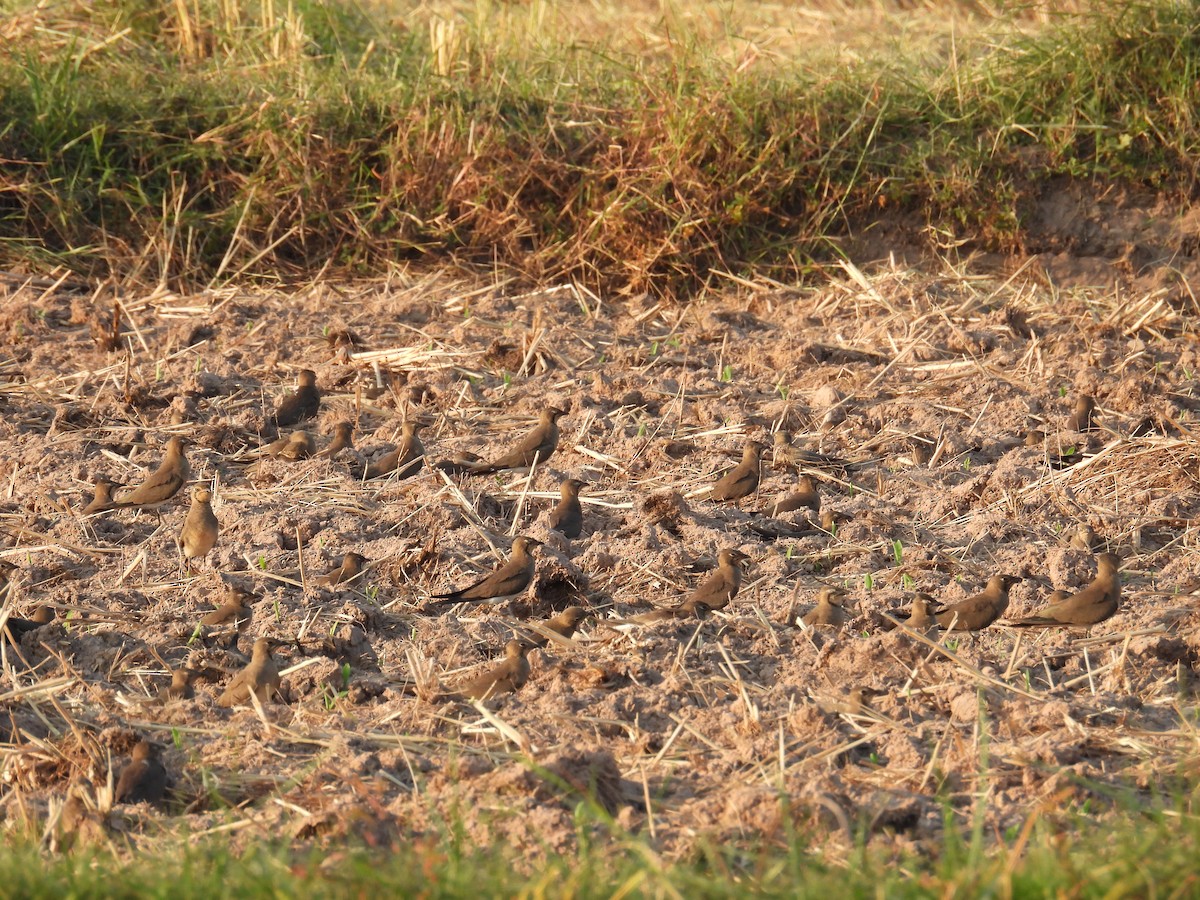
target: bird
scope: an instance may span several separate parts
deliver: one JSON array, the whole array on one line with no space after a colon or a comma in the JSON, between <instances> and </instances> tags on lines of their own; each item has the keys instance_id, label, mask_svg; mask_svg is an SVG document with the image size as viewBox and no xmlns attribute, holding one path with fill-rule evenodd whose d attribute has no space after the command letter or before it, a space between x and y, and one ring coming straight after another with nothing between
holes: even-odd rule
<instances>
[{"instance_id":1,"label":"bird","mask_svg":"<svg viewBox=\"0 0 1200 900\"><path fill-rule=\"evenodd\" d=\"M1069 545L1072 548L1088 552L1092 552L1097 545L1097 537L1093 529L1085 522L1080 522L1072 536Z\"/></svg>"},{"instance_id":2,"label":"bird","mask_svg":"<svg viewBox=\"0 0 1200 900\"><path fill-rule=\"evenodd\" d=\"M330 443L315 456L322 458L332 458L345 449L353 449L353 423L347 420L341 420L334 424L332 437Z\"/></svg>"},{"instance_id":3,"label":"bird","mask_svg":"<svg viewBox=\"0 0 1200 900\"><path fill-rule=\"evenodd\" d=\"M532 581L535 571L535 561L530 548L541 546L542 542L526 536L519 536L514 539L510 558L480 580L469 586L445 593L432 595L433 603L444 604L466 602L498 602L518 596L524 592Z\"/></svg>"},{"instance_id":4,"label":"bird","mask_svg":"<svg viewBox=\"0 0 1200 900\"><path fill-rule=\"evenodd\" d=\"M159 702L164 703L172 700L189 699L194 696L194 689L191 684L192 678L198 673L187 667L181 667L172 672L172 679L170 684L161 691L158 698Z\"/></svg>"},{"instance_id":5,"label":"bird","mask_svg":"<svg viewBox=\"0 0 1200 900\"><path fill-rule=\"evenodd\" d=\"M156 805L163 800L166 788L167 778L166 769L159 757L159 748L157 744L146 740L141 740L134 746L131 756L131 760L122 771L117 782L113 798L115 803L129 803L148 802Z\"/></svg>"},{"instance_id":6,"label":"bird","mask_svg":"<svg viewBox=\"0 0 1200 900\"><path fill-rule=\"evenodd\" d=\"M583 518L582 509L579 499L580 490L587 486L587 482L574 478L568 478L563 481L560 488L561 498L559 502L551 511L549 517L549 527L560 532L567 539L576 539L582 533Z\"/></svg>"},{"instance_id":7,"label":"bird","mask_svg":"<svg viewBox=\"0 0 1200 900\"><path fill-rule=\"evenodd\" d=\"M359 577L363 570L364 565L370 561L366 557L356 552L351 551L344 554L341 564L325 575L316 578L316 584L332 588L351 581Z\"/></svg>"},{"instance_id":8,"label":"bird","mask_svg":"<svg viewBox=\"0 0 1200 900\"><path fill-rule=\"evenodd\" d=\"M810 509L814 512L820 512L820 497L812 476L805 475L800 478L797 490L779 499L769 508L768 516L777 517L785 513L804 508Z\"/></svg>"},{"instance_id":9,"label":"bird","mask_svg":"<svg viewBox=\"0 0 1200 900\"><path fill-rule=\"evenodd\" d=\"M289 427L316 415L320 408L321 394L316 385L316 373L310 369L302 369L297 374L297 386L295 391L282 399L277 407L273 418L277 427Z\"/></svg>"},{"instance_id":10,"label":"bird","mask_svg":"<svg viewBox=\"0 0 1200 900\"><path fill-rule=\"evenodd\" d=\"M507 642L505 648L505 659L495 667L460 686L454 693L463 698L482 700L502 694L517 692L527 681L530 675L530 666L526 656L529 648L524 642L515 639Z\"/></svg>"},{"instance_id":11,"label":"bird","mask_svg":"<svg viewBox=\"0 0 1200 900\"><path fill-rule=\"evenodd\" d=\"M235 675L217 701L218 705L225 708L247 703L252 693L263 703L269 702L279 691L281 679L278 669L272 656L272 641L261 636L253 645L251 662Z\"/></svg>"},{"instance_id":12,"label":"bird","mask_svg":"<svg viewBox=\"0 0 1200 900\"><path fill-rule=\"evenodd\" d=\"M365 478L372 479L380 477L396 472L401 480L420 472L424 464L425 450L418 433L421 426L418 422L409 420L403 423L400 443L394 450L380 457L368 466L365 473Z\"/></svg>"},{"instance_id":13,"label":"bird","mask_svg":"<svg viewBox=\"0 0 1200 900\"><path fill-rule=\"evenodd\" d=\"M10 615L5 621L6 636L11 634L12 644L19 643L24 635L42 626L53 622L55 617L54 611L49 607L40 604L35 609L30 618L23 618Z\"/></svg>"},{"instance_id":14,"label":"bird","mask_svg":"<svg viewBox=\"0 0 1200 900\"><path fill-rule=\"evenodd\" d=\"M274 455L280 458L292 461L307 459L315 454L315 442L311 434L305 430L296 430L291 433L283 444Z\"/></svg>"},{"instance_id":15,"label":"bird","mask_svg":"<svg viewBox=\"0 0 1200 900\"><path fill-rule=\"evenodd\" d=\"M910 615L906 623L907 627L935 640L940 631L940 626L933 610L935 600L927 593L915 593L912 599Z\"/></svg>"},{"instance_id":16,"label":"bird","mask_svg":"<svg viewBox=\"0 0 1200 900\"><path fill-rule=\"evenodd\" d=\"M1077 399L1071 416L1068 421L1068 427L1070 431L1079 432L1087 432L1094 429L1093 415L1095 408L1095 399L1088 394L1081 394Z\"/></svg>"},{"instance_id":17,"label":"bird","mask_svg":"<svg viewBox=\"0 0 1200 900\"><path fill-rule=\"evenodd\" d=\"M90 502L83 508L81 515L88 516L113 509L113 493L115 489L124 486L104 476L97 476L93 481L94 491Z\"/></svg>"},{"instance_id":18,"label":"bird","mask_svg":"<svg viewBox=\"0 0 1200 900\"><path fill-rule=\"evenodd\" d=\"M557 448L559 439L558 419L566 414L564 410L553 406L542 408L537 425L528 433L507 453L493 461L474 464L468 470L473 474L487 474L506 469L531 467L536 460L539 464L544 464Z\"/></svg>"},{"instance_id":19,"label":"bird","mask_svg":"<svg viewBox=\"0 0 1200 900\"><path fill-rule=\"evenodd\" d=\"M676 606L660 608L622 621L616 621L615 624L632 623L642 624L680 618L704 618L713 610L724 609L735 597L740 587L742 579L741 563L749 559L747 555L734 548L726 548L719 551L717 569Z\"/></svg>"},{"instance_id":20,"label":"bird","mask_svg":"<svg viewBox=\"0 0 1200 900\"><path fill-rule=\"evenodd\" d=\"M749 440L745 444L741 461L731 470L713 485L709 495L710 499L723 502L739 500L753 493L759 485L760 455L765 446L756 440Z\"/></svg>"},{"instance_id":21,"label":"bird","mask_svg":"<svg viewBox=\"0 0 1200 900\"><path fill-rule=\"evenodd\" d=\"M95 843L105 838L106 834L102 819L98 812L89 805L85 798L87 790L82 782L73 782L68 788L67 795L58 821L57 832L59 844L63 849L69 849L77 845L85 845Z\"/></svg>"},{"instance_id":22,"label":"bird","mask_svg":"<svg viewBox=\"0 0 1200 900\"><path fill-rule=\"evenodd\" d=\"M260 596L235 586L228 585L225 603L200 618L200 626L216 626L230 624L239 629L244 628L252 616L252 611L247 602L256 599Z\"/></svg>"},{"instance_id":23,"label":"bird","mask_svg":"<svg viewBox=\"0 0 1200 900\"><path fill-rule=\"evenodd\" d=\"M851 465L844 460L829 455L795 447L791 442L791 436L787 431L779 430L774 433L773 441L772 458L776 466L787 465L798 467L805 465L836 469L844 469Z\"/></svg>"},{"instance_id":24,"label":"bird","mask_svg":"<svg viewBox=\"0 0 1200 900\"><path fill-rule=\"evenodd\" d=\"M214 547L218 537L219 525L211 506L211 490L202 484L195 489L191 505L185 518L178 541L180 549L190 568L192 560L205 558Z\"/></svg>"},{"instance_id":25,"label":"bird","mask_svg":"<svg viewBox=\"0 0 1200 900\"><path fill-rule=\"evenodd\" d=\"M1033 615L1010 621L1006 624L1018 626L1047 626L1060 625L1091 626L1104 621L1113 616L1118 609L1121 593L1121 584L1119 574L1120 558L1114 553L1102 553L1096 556L1098 572L1093 581L1076 593L1056 598L1052 595L1050 603L1035 611Z\"/></svg>"},{"instance_id":26,"label":"bird","mask_svg":"<svg viewBox=\"0 0 1200 900\"><path fill-rule=\"evenodd\" d=\"M569 606L554 616L538 623L539 630L552 632L564 638L571 639L580 624L588 614L586 610L578 606ZM523 639L531 648L539 648L547 646L550 639L544 635L532 631L527 633L522 632Z\"/></svg>"},{"instance_id":27,"label":"bird","mask_svg":"<svg viewBox=\"0 0 1200 900\"><path fill-rule=\"evenodd\" d=\"M185 439L179 436L172 436L167 442L163 459L157 469L153 472L137 487L114 502L112 508L119 509L135 508L140 509L157 509L174 497L189 479L191 472L185 453Z\"/></svg>"},{"instance_id":28,"label":"bird","mask_svg":"<svg viewBox=\"0 0 1200 900\"><path fill-rule=\"evenodd\" d=\"M9 560L0 559L0 598L1 600L8 591L9 587L15 583L14 578L18 568L14 563Z\"/></svg>"},{"instance_id":29,"label":"bird","mask_svg":"<svg viewBox=\"0 0 1200 900\"><path fill-rule=\"evenodd\" d=\"M935 616L940 626L949 630L972 631L985 628L997 620L1008 607L1010 587L1022 580L1021 577L997 574L992 576L982 592L946 607Z\"/></svg>"},{"instance_id":30,"label":"bird","mask_svg":"<svg viewBox=\"0 0 1200 900\"><path fill-rule=\"evenodd\" d=\"M846 592L838 588L823 586L818 592L816 605L799 620L809 627L831 627L839 631L850 618L844 607L845 600L847 596Z\"/></svg>"}]
</instances>

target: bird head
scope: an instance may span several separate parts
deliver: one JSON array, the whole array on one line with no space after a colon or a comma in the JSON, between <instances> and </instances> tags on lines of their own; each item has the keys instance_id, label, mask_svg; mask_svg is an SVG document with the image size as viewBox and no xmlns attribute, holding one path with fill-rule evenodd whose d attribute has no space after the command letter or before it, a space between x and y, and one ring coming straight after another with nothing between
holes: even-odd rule
<instances>
[{"instance_id":1,"label":"bird head","mask_svg":"<svg viewBox=\"0 0 1200 900\"><path fill-rule=\"evenodd\" d=\"M845 607L849 598L848 594L842 589L830 586L826 586L821 588L818 594L818 603L825 603L837 607Z\"/></svg>"},{"instance_id":2,"label":"bird head","mask_svg":"<svg viewBox=\"0 0 1200 900\"><path fill-rule=\"evenodd\" d=\"M583 487L588 486L588 482L575 478L568 478L562 482L562 488L565 495L577 495Z\"/></svg>"},{"instance_id":3,"label":"bird head","mask_svg":"<svg viewBox=\"0 0 1200 900\"><path fill-rule=\"evenodd\" d=\"M513 546L513 552L530 552L532 548L542 546L544 543L539 540L523 535L514 539Z\"/></svg>"},{"instance_id":4,"label":"bird head","mask_svg":"<svg viewBox=\"0 0 1200 900\"><path fill-rule=\"evenodd\" d=\"M578 606L569 606L560 613L560 617L569 625L573 627L579 624L588 614L586 610Z\"/></svg>"},{"instance_id":5,"label":"bird head","mask_svg":"<svg viewBox=\"0 0 1200 900\"><path fill-rule=\"evenodd\" d=\"M303 388L316 386L316 373L310 369L302 369L297 374L297 386Z\"/></svg>"}]
</instances>

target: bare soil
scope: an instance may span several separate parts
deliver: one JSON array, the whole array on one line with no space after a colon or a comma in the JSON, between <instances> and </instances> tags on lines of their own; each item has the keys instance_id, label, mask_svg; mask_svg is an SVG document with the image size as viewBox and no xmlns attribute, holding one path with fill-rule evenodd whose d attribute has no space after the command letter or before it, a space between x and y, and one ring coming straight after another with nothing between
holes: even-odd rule
<instances>
[{"instance_id":1,"label":"bare soil","mask_svg":"<svg viewBox=\"0 0 1200 900\"><path fill-rule=\"evenodd\" d=\"M835 854L860 830L899 849L938 846L946 822L982 816L989 837L1074 810L1100 816L1121 795L1148 802L1196 768L1192 672L1196 662L1200 446L1190 429L1198 407L1195 307L1180 289L1062 291L1030 265L1001 276L843 267L812 287L730 281L729 293L681 308L641 298L598 298L565 286L531 293L438 277L277 292L123 296L116 350L101 346L112 328L112 300L26 286L3 288L0 447L4 558L20 566L10 601L15 615L49 603L61 616L4 651L3 813L10 827L42 827L56 816L69 783L81 782L111 837L141 845L219 830L242 842L283 835L302 843L352 837L382 848L432 839L449 822L482 844L502 840L530 859L576 847L584 796L670 857L692 853L701 841L773 843L798 830ZM1081 521L1124 560L1124 595L1118 615L1088 632L995 627L925 645L887 622L919 590L948 603L976 592L993 572L1019 575L1010 613L1032 610L1052 589L1084 585L1095 571L1091 553L1067 545ZM175 541L187 507L186 491L161 512L79 516L97 474L135 485L173 433L190 435L193 477L214 481L220 541L198 574L182 574ZM708 502L702 490L735 462L748 435L769 443L778 427L796 433L796 443L853 463L847 470L813 468L824 503L845 517L834 534L808 533L803 512L772 520L759 512L802 474L766 459L760 491L739 506ZM355 478L365 462L394 447L403 416L423 416L429 458L491 454L511 444L548 403L567 409L560 448L532 477L447 475L428 467L409 480ZM314 434L347 417L356 424L356 450L331 459L253 461L271 435L264 419L303 367L316 369L324 397ZM499 658L515 627L576 602L594 613L575 640L531 652L532 678L518 693L474 705L437 696ZM536 585L523 597L492 607L427 608L428 595L465 583L496 563L518 532L542 539ZM680 600L727 546L752 557L735 604L704 619L619 629L606 622ZM283 639L284 702L226 710L215 702L256 636ZM141 736L161 742L175 793L162 807L110 805L106 783ZM194 634L199 617L221 599L224 580L256 591L252 619L236 650ZM794 602L803 610L823 583L847 588L855 618L842 633L818 633L784 624ZM562 478L586 479L584 535L569 542L544 525ZM351 549L373 561L365 579L345 589L315 585ZM151 703L180 665L203 671L193 700ZM1098 431L1071 434L1065 423L1079 393L1096 396Z\"/></svg>"}]
</instances>

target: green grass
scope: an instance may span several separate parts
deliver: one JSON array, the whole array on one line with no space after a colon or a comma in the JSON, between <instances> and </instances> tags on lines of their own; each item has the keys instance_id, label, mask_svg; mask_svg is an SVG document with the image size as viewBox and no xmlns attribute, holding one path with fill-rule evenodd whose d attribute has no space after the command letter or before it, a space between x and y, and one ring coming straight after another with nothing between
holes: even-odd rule
<instances>
[{"instance_id":1,"label":"green grass","mask_svg":"<svg viewBox=\"0 0 1200 900\"><path fill-rule=\"evenodd\" d=\"M559 41L536 15L559 8L535 0L524 14L484 5L399 29L380 8L327 3L270 4L201 2L182 20L174 3L124 0L35 11L18 4L0 22L13 36L0 60L0 263L68 264L83 273L191 285L249 275L301 280L323 271L374 273L396 264L462 262L509 268L532 280L573 278L594 286L666 293L696 290L717 270L793 273L837 254L839 238L887 214L930 227L934 242L965 240L972 246L1006 251L1021 247L1028 203L1051 177L1144 185L1177 200L1195 195L1200 94L1200 17L1187 3L1132 3L1031 28L1021 20L990 22L955 42L933 41L851 58L783 52L741 68L726 53L737 35L712 35L676 21L665 45L640 50L610 21L589 40Z\"/></svg>"},{"instance_id":2,"label":"green grass","mask_svg":"<svg viewBox=\"0 0 1200 900\"><path fill-rule=\"evenodd\" d=\"M594 833L577 856L566 858L548 853L541 862L516 861L503 848L472 848L466 838L431 840L422 837L398 839L395 847L373 850L317 845L298 851L254 840L242 853L213 840L156 854L84 850L48 858L29 843L11 842L0 856L0 875L9 896L154 897L364 896L386 890L386 896L551 896L606 897L617 895L677 897L796 896L844 896L1101 897L1196 896L1200 890L1194 859L1200 850L1200 825L1194 817L1170 810L1141 814L1126 812L1101 820L1080 816L1068 824L1061 814L1049 812L1053 797L1033 812L1027 825L997 841L983 841L948 830L937 857L912 851L885 852L886 837L858 843L843 864L831 863L805 848L803 835L795 835L789 844L757 850L714 845L686 860L669 864L638 840L596 839L594 828L581 824L581 831Z\"/></svg>"},{"instance_id":3,"label":"green grass","mask_svg":"<svg viewBox=\"0 0 1200 900\"><path fill-rule=\"evenodd\" d=\"M0 57L0 101L7 114L0 142L0 263L65 263L90 274L194 284L251 274L304 279L325 270L365 275L405 262L497 264L534 279L571 278L601 287L679 292L703 287L713 270L793 272L835 253L840 236L892 213L928 223L936 237L1004 251L1021 246L1023 205L1054 176L1144 185L1178 198L1194 196L1200 93L1200 14L1187 4L1129 4L1023 31L1013 27L910 56L883 53L849 62L782 54L739 71L712 36L674 32L666 49L640 54L607 37L563 43L545 25L533 35L483 5L439 27L400 30L358 7L306 2L264 21L258 4L199 5L200 14L179 20L174 6L124 0L111 5L67 7L66 22L46 22L26 4L10 12L11 50Z\"/></svg>"}]
</instances>

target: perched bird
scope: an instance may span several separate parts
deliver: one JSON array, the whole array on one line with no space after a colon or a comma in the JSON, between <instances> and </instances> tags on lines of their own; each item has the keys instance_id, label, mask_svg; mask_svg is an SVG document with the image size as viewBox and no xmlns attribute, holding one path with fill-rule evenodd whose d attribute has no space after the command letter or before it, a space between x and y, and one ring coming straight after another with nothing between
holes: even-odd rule
<instances>
[{"instance_id":1,"label":"perched bird","mask_svg":"<svg viewBox=\"0 0 1200 900\"><path fill-rule=\"evenodd\" d=\"M84 845L95 843L105 838L106 834L102 819L96 810L89 806L85 796L87 789L83 783L73 782L68 788L67 795L57 824L57 835L60 846L64 849L70 849L77 844Z\"/></svg>"},{"instance_id":2,"label":"perched bird","mask_svg":"<svg viewBox=\"0 0 1200 900\"><path fill-rule=\"evenodd\" d=\"M315 452L315 441L311 434L304 430L296 430L290 434L276 454L279 458L295 461L311 458Z\"/></svg>"},{"instance_id":3,"label":"perched bird","mask_svg":"<svg viewBox=\"0 0 1200 900\"><path fill-rule=\"evenodd\" d=\"M831 627L839 631L850 618L844 607L846 592L840 589L828 586L823 586L818 593L816 606L803 616L801 620L807 627Z\"/></svg>"},{"instance_id":4,"label":"perched bird","mask_svg":"<svg viewBox=\"0 0 1200 900\"><path fill-rule=\"evenodd\" d=\"M467 587L442 594L432 594L433 602L440 604L467 602L498 602L518 596L524 592L532 581L535 571L535 561L530 548L541 546L542 542L525 536L517 536L514 541L510 558L482 579Z\"/></svg>"},{"instance_id":5,"label":"perched bird","mask_svg":"<svg viewBox=\"0 0 1200 900\"><path fill-rule=\"evenodd\" d=\"M1033 429L1026 433L1024 437L1024 446L1029 448L1036 447L1041 447L1044 443L1046 439L1045 433L1041 430L1037 429Z\"/></svg>"},{"instance_id":6,"label":"perched bird","mask_svg":"<svg viewBox=\"0 0 1200 900\"><path fill-rule=\"evenodd\" d=\"M218 537L219 525L211 506L211 492L207 486L202 485L195 488L191 505L185 518L179 538L180 550L190 566L192 560L204 558L214 547Z\"/></svg>"},{"instance_id":7,"label":"perched bird","mask_svg":"<svg viewBox=\"0 0 1200 900\"><path fill-rule=\"evenodd\" d=\"M8 560L0 559L0 599L1 601L11 585L14 584L14 575L19 569L15 564Z\"/></svg>"},{"instance_id":8,"label":"perched bird","mask_svg":"<svg viewBox=\"0 0 1200 900\"><path fill-rule=\"evenodd\" d=\"M537 624L541 630L549 631L562 637L569 639L573 636L578 627L588 614L581 606L569 606L554 616ZM532 631L522 634L525 643L531 648L539 648L544 647L549 643L549 639L545 635Z\"/></svg>"},{"instance_id":9,"label":"perched bird","mask_svg":"<svg viewBox=\"0 0 1200 900\"><path fill-rule=\"evenodd\" d=\"M717 568L679 604L673 607L661 608L636 616L624 621L642 624L680 618L704 618L711 611L725 608L734 598L739 590L742 579L741 563L749 559L747 555L736 549L726 548L719 551Z\"/></svg>"},{"instance_id":10,"label":"perched bird","mask_svg":"<svg viewBox=\"0 0 1200 900\"><path fill-rule=\"evenodd\" d=\"M777 517L786 513L805 508L816 512L820 512L820 497L817 491L815 483L811 476L806 475L801 477L797 490L776 501L769 509L768 516ZM822 527L826 527L822 521Z\"/></svg>"},{"instance_id":11,"label":"perched bird","mask_svg":"<svg viewBox=\"0 0 1200 900\"><path fill-rule=\"evenodd\" d=\"M184 437L174 436L167 441L164 456L158 468L145 479L142 484L112 503L114 509L136 508L141 509L157 509L174 497L189 479L191 472L186 456Z\"/></svg>"},{"instance_id":12,"label":"perched bird","mask_svg":"<svg viewBox=\"0 0 1200 900\"><path fill-rule=\"evenodd\" d=\"M1120 560L1116 554L1103 553L1096 556L1098 569L1095 579L1079 591L1056 600L1052 598L1049 604L1037 610L1033 615L1006 623L1018 626L1047 626L1060 625L1091 626L1106 620L1114 615L1119 606L1121 591L1119 572Z\"/></svg>"},{"instance_id":13,"label":"perched bird","mask_svg":"<svg viewBox=\"0 0 1200 900\"><path fill-rule=\"evenodd\" d=\"M316 455L323 458L332 458L345 449L353 449L353 423L347 420L341 420L333 425L333 433L330 443Z\"/></svg>"},{"instance_id":14,"label":"perched bird","mask_svg":"<svg viewBox=\"0 0 1200 900\"><path fill-rule=\"evenodd\" d=\"M934 600L930 595L923 593L915 593L912 599L910 615L905 625L931 639L935 639L940 631L940 626L933 611Z\"/></svg>"},{"instance_id":15,"label":"perched bird","mask_svg":"<svg viewBox=\"0 0 1200 900\"><path fill-rule=\"evenodd\" d=\"M218 706L229 708L235 705L248 703L252 693L263 703L269 702L279 691L281 679L278 669L272 656L272 644L269 638L260 638L254 642L251 662L243 669L236 674L217 701Z\"/></svg>"},{"instance_id":16,"label":"perched bird","mask_svg":"<svg viewBox=\"0 0 1200 900\"><path fill-rule=\"evenodd\" d=\"M741 461L731 470L714 484L710 492L710 499L717 501L737 501L753 493L759 485L760 473L760 455L765 446L756 440L750 440L745 444Z\"/></svg>"},{"instance_id":17,"label":"perched bird","mask_svg":"<svg viewBox=\"0 0 1200 900\"><path fill-rule=\"evenodd\" d=\"M1093 430L1094 426L1093 416L1095 409L1095 399L1089 395L1081 394L1077 399L1071 416L1068 421L1068 430L1076 432L1087 432Z\"/></svg>"},{"instance_id":18,"label":"perched bird","mask_svg":"<svg viewBox=\"0 0 1200 900\"><path fill-rule=\"evenodd\" d=\"M773 442L772 459L776 466L787 465L798 467L806 465L831 469L847 469L851 464L844 460L829 455L795 447L791 442L791 436L787 431L779 430L774 433Z\"/></svg>"},{"instance_id":19,"label":"perched bird","mask_svg":"<svg viewBox=\"0 0 1200 900\"><path fill-rule=\"evenodd\" d=\"M399 479L404 479L416 474L423 468L425 457L425 449L418 434L421 424L410 420L403 423L400 443L394 450L380 457L366 468L365 478L372 479L380 477L396 472Z\"/></svg>"},{"instance_id":20,"label":"perched bird","mask_svg":"<svg viewBox=\"0 0 1200 900\"><path fill-rule=\"evenodd\" d=\"M6 636L11 635L12 643L19 643L24 635L42 626L53 622L55 617L53 610L47 606L38 605L30 618L23 618L10 615L5 622Z\"/></svg>"},{"instance_id":21,"label":"perched bird","mask_svg":"<svg viewBox=\"0 0 1200 900\"><path fill-rule=\"evenodd\" d=\"M282 399L278 405L273 418L277 427L289 427L316 415L319 410L321 398L320 392L316 386L316 373L309 369L302 369L297 374L297 389Z\"/></svg>"},{"instance_id":22,"label":"perched bird","mask_svg":"<svg viewBox=\"0 0 1200 900\"><path fill-rule=\"evenodd\" d=\"M1008 607L1010 587L1022 580L1019 576L999 575L991 576L984 591L946 607L935 616L940 626L949 630L970 631L983 629L998 619Z\"/></svg>"},{"instance_id":23,"label":"perched bird","mask_svg":"<svg viewBox=\"0 0 1200 900\"><path fill-rule=\"evenodd\" d=\"M342 563L327 574L316 579L316 584L332 588L356 579L362 573L364 565L370 561L366 557L356 552L350 551L343 556Z\"/></svg>"},{"instance_id":24,"label":"perched bird","mask_svg":"<svg viewBox=\"0 0 1200 900\"><path fill-rule=\"evenodd\" d=\"M163 703L174 700L189 699L194 696L194 689L191 683L196 671L186 667L180 667L173 672L171 684L161 691L158 698Z\"/></svg>"},{"instance_id":25,"label":"perched bird","mask_svg":"<svg viewBox=\"0 0 1200 900\"><path fill-rule=\"evenodd\" d=\"M1094 531L1091 526L1084 522L1080 522L1072 536L1068 546L1073 548L1091 553L1098 544L1097 538Z\"/></svg>"},{"instance_id":26,"label":"perched bird","mask_svg":"<svg viewBox=\"0 0 1200 900\"><path fill-rule=\"evenodd\" d=\"M564 410L550 406L542 409L538 423L514 448L494 461L479 463L471 466L469 470L472 474L487 474L506 469L531 467L535 460L540 464L544 464L557 448L559 439L558 419L565 414Z\"/></svg>"},{"instance_id":27,"label":"perched bird","mask_svg":"<svg viewBox=\"0 0 1200 900\"><path fill-rule=\"evenodd\" d=\"M549 518L549 526L569 539L575 539L581 534L583 522L582 508L579 499L580 490L589 483L575 478L567 478L561 484L561 499L551 512Z\"/></svg>"},{"instance_id":28,"label":"perched bird","mask_svg":"<svg viewBox=\"0 0 1200 900\"><path fill-rule=\"evenodd\" d=\"M93 480L94 490L93 497L80 514L88 516L113 509L113 491L123 485L103 476L98 476Z\"/></svg>"},{"instance_id":29,"label":"perched bird","mask_svg":"<svg viewBox=\"0 0 1200 900\"><path fill-rule=\"evenodd\" d=\"M513 639L507 642L505 649L505 659L497 666L460 686L455 693L460 697L481 700L503 694L516 692L527 682L530 675L530 666L526 656L529 648L523 641Z\"/></svg>"},{"instance_id":30,"label":"perched bird","mask_svg":"<svg viewBox=\"0 0 1200 900\"><path fill-rule=\"evenodd\" d=\"M200 620L200 625L213 627L228 624L232 625L240 630L249 622L253 612L247 602L256 599L257 595L230 584L227 591L227 600L220 606L203 616Z\"/></svg>"},{"instance_id":31,"label":"perched bird","mask_svg":"<svg viewBox=\"0 0 1200 900\"><path fill-rule=\"evenodd\" d=\"M156 804L163 800L166 788L167 777L165 767L159 757L159 745L142 739L133 749L130 761L122 771L117 782L113 798L115 803L132 803L145 802Z\"/></svg>"}]
</instances>

